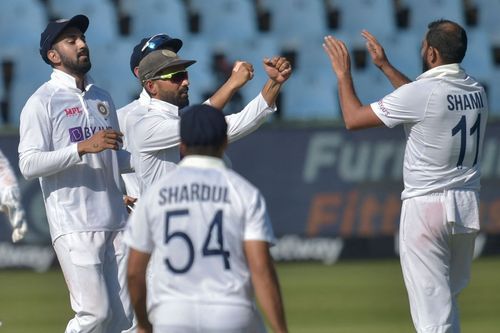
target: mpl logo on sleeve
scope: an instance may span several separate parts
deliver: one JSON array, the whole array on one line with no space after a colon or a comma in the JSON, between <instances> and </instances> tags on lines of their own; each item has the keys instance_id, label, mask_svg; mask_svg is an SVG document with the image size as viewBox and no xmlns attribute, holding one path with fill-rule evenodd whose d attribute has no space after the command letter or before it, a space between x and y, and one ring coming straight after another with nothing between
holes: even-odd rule
<instances>
[{"instance_id":1,"label":"mpl logo on sleeve","mask_svg":"<svg viewBox=\"0 0 500 333\"><path fill-rule=\"evenodd\" d=\"M72 108L68 108L64 109L65 115L67 117L72 117L80 115L83 113L82 109L81 109L78 107L70 107Z\"/></svg>"}]
</instances>

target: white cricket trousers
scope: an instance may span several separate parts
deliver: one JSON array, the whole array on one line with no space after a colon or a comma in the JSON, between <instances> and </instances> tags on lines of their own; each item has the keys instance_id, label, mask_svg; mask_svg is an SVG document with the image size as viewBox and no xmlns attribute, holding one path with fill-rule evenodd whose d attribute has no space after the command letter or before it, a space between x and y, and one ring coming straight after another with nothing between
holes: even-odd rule
<instances>
[{"instance_id":1,"label":"white cricket trousers","mask_svg":"<svg viewBox=\"0 0 500 333\"><path fill-rule=\"evenodd\" d=\"M403 201L400 228L400 257L401 265L410 305L411 315L417 333L460 333L459 314L457 300L458 295L469 282L475 239L478 232L470 228L467 233L463 230L459 233L455 232L453 223L447 221L444 195L437 194L411 198Z\"/></svg>"},{"instance_id":2,"label":"white cricket trousers","mask_svg":"<svg viewBox=\"0 0 500 333\"><path fill-rule=\"evenodd\" d=\"M153 324L153 333L265 333L266 329L261 316L255 305L251 306L222 304L198 303L192 302L166 301L155 309L151 319Z\"/></svg>"},{"instance_id":3,"label":"white cricket trousers","mask_svg":"<svg viewBox=\"0 0 500 333\"><path fill-rule=\"evenodd\" d=\"M57 238L53 244L70 294L71 306L76 316L70 320L66 328L66 333L113 333L130 332L133 318L133 313L126 285L126 268L127 254L125 245L122 241L123 231L100 231L96 232L77 232L64 235Z\"/></svg>"}]
</instances>

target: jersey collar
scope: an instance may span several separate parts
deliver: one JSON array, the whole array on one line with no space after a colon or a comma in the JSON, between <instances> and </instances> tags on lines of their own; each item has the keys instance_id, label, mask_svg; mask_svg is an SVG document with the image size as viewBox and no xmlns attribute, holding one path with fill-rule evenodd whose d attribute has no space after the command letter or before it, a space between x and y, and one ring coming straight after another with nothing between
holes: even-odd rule
<instances>
[{"instance_id":1,"label":"jersey collar","mask_svg":"<svg viewBox=\"0 0 500 333\"><path fill-rule=\"evenodd\" d=\"M179 117L178 108L176 105L154 98L151 98L149 105L149 109L156 110L163 112L167 112L170 115L177 117Z\"/></svg>"},{"instance_id":2,"label":"jersey collar","mask_svg":"<svg viewBox=\"0 0 500 333\"><path fill-rule=\"evenodd\" d=\"M431 78L450 77L450 76L458 78L462 78L467 77L465 73L458 63L448 64L435 67L425 72L416 78L418 80L426 78Z\"/></svg>"},{"instance_id":3,"label":"jersey collar","mask_svg":"<svg viewBox=\"0 0 500 333\"><path fill-rule=\"evenodd\" d=\"M77 87L75 78L67 73L57 69L53 69L53 71L51 75L51 79L55 81L58 84L67 88L81 92L81 90ZM84 79L85 81L85 91L88 91L93 84L94 84L93 80L90 76L86 74Z\"/></svg>"},{"instance_id":4,"label":"jersey collar","mask_svg":"<svg viewBox=\"0 0 500 333\"><path fill-rule=\"evenodd\" d=\"M211 168L222 169L226 168L223 160L219 158L210 156L200 155L190 155L185 157L179 162L179 166L186 167Z\"/></svg>"}]
</instances>

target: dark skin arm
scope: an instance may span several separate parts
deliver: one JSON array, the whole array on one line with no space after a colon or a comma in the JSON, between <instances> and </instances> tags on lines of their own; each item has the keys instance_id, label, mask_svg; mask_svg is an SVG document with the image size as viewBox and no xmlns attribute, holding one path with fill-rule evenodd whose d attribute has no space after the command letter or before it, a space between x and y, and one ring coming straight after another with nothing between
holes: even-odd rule
<instances>
[{"instance_id":1,"label":"dark skin arm","mask_svg":"<svg viewBox=\"0 0 500 333\"><path fill-rule=\"evenodd\" d=\"M337 77L339 98L342 112L346 128L352 130L381 126L384 124L373 111L369 105L363 105L357 96L354 89L350 68L350 56L346 46L343 42L331 36L325 37L323 47L329 58L333 69Z\"/></svg>"}]
</instances>

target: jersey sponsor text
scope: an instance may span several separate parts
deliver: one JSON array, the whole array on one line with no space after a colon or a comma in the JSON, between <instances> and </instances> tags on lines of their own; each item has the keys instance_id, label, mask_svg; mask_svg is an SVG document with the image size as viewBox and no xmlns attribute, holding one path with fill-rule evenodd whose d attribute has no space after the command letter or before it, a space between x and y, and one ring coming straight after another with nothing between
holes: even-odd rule
<instances>
[{"instance_id":1,"label":"jersey sponsor text","mask_svg":"<svg viewBox=\"0 0 500 333\"><path fill-rule=\"evenodd\" d=\"M109 129L113 128L110 126L106 127L102 126L93 126L89 127L85 126L86 127L74 127L69 129L70 139L71 142L77 142L82 141L89 138L97 132L101 130Z\"/></svg>"}]
</instances>

